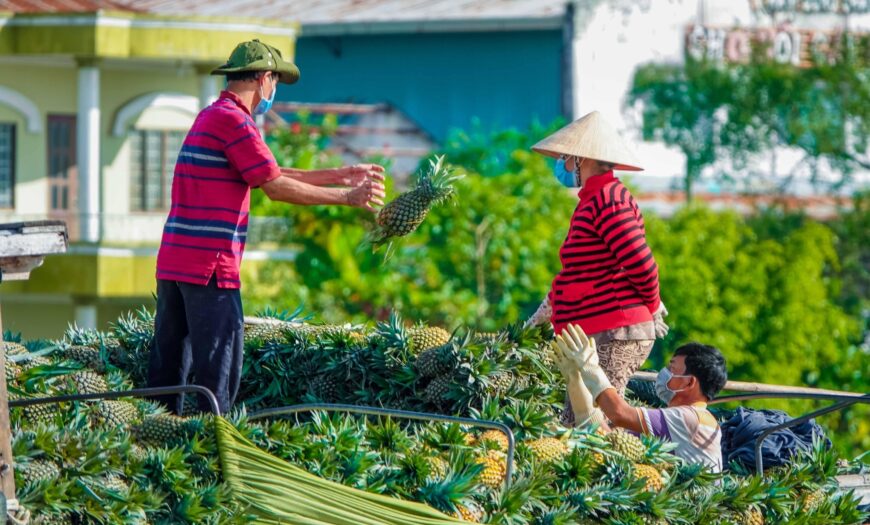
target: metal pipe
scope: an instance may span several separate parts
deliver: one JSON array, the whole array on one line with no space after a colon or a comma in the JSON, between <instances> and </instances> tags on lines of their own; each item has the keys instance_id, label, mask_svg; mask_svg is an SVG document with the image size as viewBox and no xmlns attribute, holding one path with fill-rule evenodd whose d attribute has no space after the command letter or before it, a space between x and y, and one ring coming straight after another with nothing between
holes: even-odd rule
<instances>
[{"instance_id":1,"label":"metal pipe","mask_svg":"<svg viewBox=\"0 0 870 525\"><path fill-rule=\"evenodd\" d=\"M860 403L865 403L870 402L870 394L857 394L853 393L845 394L821 393L791 392L753 392L749 393L717 397L708 403L709 405L725 403L728 402L775 398L792 399L826 400L837 401L847 401L851 400Z\"/></svg>"},{"instance_id":2,"label":"metal pipe","mask_svg":"<svg viewBox=\"0 0 870 525\"><path fill-rule=\"evenodd\" d=\"M318 403L305 404L263 409L248 416L249 421L272 416L279 416L295 414L300 412L317 411L339 411L370 415L387 416L426 421L438 421L463 424L498 430L505 434L508 440L507 463L505 482L505 488L509 488L511 483L515 450L515 438L511 429L503 423L487 420L482 420L428 413L357 405Z\"/></svg>"},{"instance_id":3,"label":"metal pipe","mask_svg":"<svg viewBox=\"0 0 870 525\"><path fill-rule=\"evenodd\" d=\"M782 392L789 393L794 392L813 393L834 394L859 397L865 394L858 394L842 391L804 387L738 381L727 381L723 389L724 390L739 392ZM636 372L631 378L646 382L655 382L657 374L653 372Z\"/></svg>"},{"instance_id":4,"label":"metal pipe","mask_svg":"<svg viewBox=\"0 0 870 525\"><path fill-rule=\"evenodd\" d=\"M194 393L204 395L208 401L213 415L220 415L219 405L215 396L208 388L197 385L178 385L174 386L146 388L123 391L116 391L82 394L74 394L48 397L17 399L8 403L10 407L23 407L35 405L57 403L71 401L81 401L99 399L114 399L126 397L134 397L139 398L173 394Z\"/></svg>"},{"instance_id":5,"label":"metal pipe","mask_svg":"<svg viewBox=\"0 0 870 525\"><path fill-rule=\"evenodd\" d=\"M761 449L764 441L767 437L775 432L792 427L805 422L816 417L845 408L860 401L859 399L849 399L804 415L769 428L765 430L756 438L755 447L755 459L756 473L759 474L763 473L763 458L761 454Z\"/></svg>"}]
</instances>

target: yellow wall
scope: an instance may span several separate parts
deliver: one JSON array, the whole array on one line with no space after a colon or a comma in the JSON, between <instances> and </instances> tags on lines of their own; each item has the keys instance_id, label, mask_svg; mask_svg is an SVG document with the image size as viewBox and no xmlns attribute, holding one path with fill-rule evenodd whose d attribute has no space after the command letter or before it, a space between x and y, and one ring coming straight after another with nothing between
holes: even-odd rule
<instances>
[{"instance_id":1,"label":"yellow wall","mask_svg":"<svg viewBox=\"0 0 870 525\"><path fill-rule=\"evenodd\" d=\"M76 75L72 68L29 66L17 64L12 68L15 74L5 74L0 77L0 85L18 92L32 101L39 108L42 132L38 134L30 133L22 116L13 108L0 103L0 120L17 119L16 191L15 198L16 206L15 213L27 215L45 213L48 207L46 143L46 123L48 114L76 114Z\"/></svg>"},{"instance_id":2,"label":"yellow wall","mask_svg":"<svg viewBox=\"0 0 870 525\"><path fill-rule=\"evenodd\" d=\"M117 137L113 136L113 128L118 111L128 103L142 95L157 92L180 93L198 97L199 87L199 79L192 67L181 69L167 65L163 67L143 70L129 68L119 69L109 69L101 71L101 116L102 126L101 163L103 167L102 180L102 208L105 214L122 216L130 213L130 171L128 141L127 136ZM165 213L157 213L163 218Z\"/></svg>"}]
</instances>

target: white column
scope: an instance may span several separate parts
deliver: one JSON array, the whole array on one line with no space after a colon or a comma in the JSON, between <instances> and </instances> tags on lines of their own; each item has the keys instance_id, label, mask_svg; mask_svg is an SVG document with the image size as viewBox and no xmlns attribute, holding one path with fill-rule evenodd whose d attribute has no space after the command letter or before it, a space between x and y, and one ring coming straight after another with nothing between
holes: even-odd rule
<instances>
[{"instance_id":1,"label":"white column","mask_svg":"<svg viewBox=\"0 0 870 525\"><path fill-rule=\"evenodd\" d=\"M207 73L199 73L199 104L201 109L206 107L216 100L219 94L218 82L218 78Z\"/></svg>"},{"instance_id":2,"label":"white column","mask_svg":"<svg viewBox=\"0 0 870 525\"><path fill-rule=\"evenodd\" d=\"M81 218L80 223L80 239L84 242L100 242L100 176L101 172L100 149L100 70L94 63L81 64L78 71L77 138L78 194L78 205Z\"/></svg>"},{"instance_id":3,"label":"white column","mask_svg":"<svg viewBox=\"0 0 870 525\"><path fill-rule=\"evenodd\" d=\"M76 327L86 329L97 329L97 309L96 305L90 304L80 304L75 306L74 310Z\"/></svg>"}]
</instances>

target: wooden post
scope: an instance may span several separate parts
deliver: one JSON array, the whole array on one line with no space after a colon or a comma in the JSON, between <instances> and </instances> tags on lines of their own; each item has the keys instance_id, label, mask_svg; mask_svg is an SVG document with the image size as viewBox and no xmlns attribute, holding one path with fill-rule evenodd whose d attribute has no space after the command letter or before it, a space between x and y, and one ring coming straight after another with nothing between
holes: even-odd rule
<instances>
[{"instance_id":1,"label":"wooden post","mask_svg":"<svg viewBox=\"0 0 870 525\"><path fill-rule=\"evenodd\" d=\"M0 486L7 502L15 498L15 485L13 463L11 426L8 405L8 398L5 369L6 354L3 339L2 312L0 312L0 351L0 383ZM2 516L3 521L5 524L5 516Z\"/></svg>"},{"instance_id":2,"label":"wooden post","mask_svg":"<svg viewBox=\"0 0 870 525\"><path fill-rule=\"evenodd\" d=\"M31 270L41 265L45 255L66 252L68 237L65 223L58 221L39 221L26 223L0 224L0 282L12 280L25 280L29 278ZM15 500L14 461L11 444L12 438L8 404L8 396L5 372L6 351L3 341L2 312L0 312L0 487L7 502ZM6 523L7 516L0 516L0 523Z\"/></svg>"}]
</instances>

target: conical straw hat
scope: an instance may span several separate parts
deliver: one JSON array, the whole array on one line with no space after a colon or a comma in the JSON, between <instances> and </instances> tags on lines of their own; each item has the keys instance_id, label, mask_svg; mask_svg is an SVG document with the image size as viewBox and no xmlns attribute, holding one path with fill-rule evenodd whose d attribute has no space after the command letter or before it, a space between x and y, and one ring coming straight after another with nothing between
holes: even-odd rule
<instances>
[{"instance_id":1,"label":"conical straw hat","mask_svg":"<svg viewBox=\"0 0 870 525\"><path fill-rule=\"evenodd\" d=\"M603 118L598 111L594 111L567 125L534 145L533 150L544 155L557 158L562 155L581 157L614 164L614 169L630 171L643 171L637 159L627 144Z\"/></svg>"}]
</instances>

